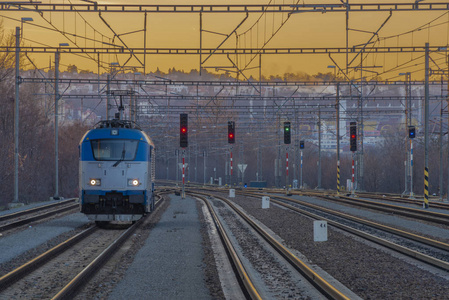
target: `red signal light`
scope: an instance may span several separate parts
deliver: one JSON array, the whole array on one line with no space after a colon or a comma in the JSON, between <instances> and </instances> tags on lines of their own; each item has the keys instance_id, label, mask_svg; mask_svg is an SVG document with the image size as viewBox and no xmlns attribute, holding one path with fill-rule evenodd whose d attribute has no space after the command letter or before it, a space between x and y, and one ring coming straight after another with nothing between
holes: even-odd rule
<instances>
[{"instance_id":1,"label":"red signal light","mask_svg":"<svg viewBox=\"0 0 449 300\"><path fill-rule=\"evenodd\" d=\"M235 143L235 122L233 121L228 121L228 143L233 144Z\"/></svg>"},{"instance_id":2,"label":"red signal light","mask_svg":"<svg viewBox=\"0 0 449 300\"><path fill-rule=\"evenodd\" d=\"M357 129L356 122L350 122L350 151L354 152L357 151Z\"/></svg>"},{"instance_id":3,"label":"red signal light","mask_svg":"<svg viewBox=\"0 0 449 300\"><path fill-rule=\"evenodd\" d=\"M188 145L188 114L180 114L180 147L182 148L186 148Z\"/></svg>"}]
</instances>

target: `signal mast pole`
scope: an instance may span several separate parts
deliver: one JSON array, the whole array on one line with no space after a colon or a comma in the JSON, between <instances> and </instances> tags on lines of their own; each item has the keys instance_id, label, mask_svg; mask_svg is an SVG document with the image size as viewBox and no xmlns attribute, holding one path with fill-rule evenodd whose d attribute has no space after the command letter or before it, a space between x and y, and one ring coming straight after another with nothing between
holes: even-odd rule
<instances>
[{"instance_id":1,"label":"signal mast pole","mask_svg":"<svg viewBox=\"0 0 449 300\"><path fill-rule=\"evenodd\" d=\"M288 196L289 192L289 162L288 151L288 147L287 145L286 152L286 193Z\"/></svg>"},{"instance_id":2,"label":"signal mast pole","mask_svg":"<svg viewBox=\"0 0 449 300\"><path fill-rule=\"evenodd\" d=\"M184 114L180 114L180 146L182 149L182 189L181 198L185 200L185 151L188 145L188 114L182 113Z\"/></svg>"},{"instance_id":3,"label":"signal mast pole","mask_svg":"<svg viewBox=\"0 0 449 300\"><path fill-rule=\"evenodd\" d=\"M232 149L233 151L232 144L236 143L235 142L235 122L233 121L228 121L228 142L230 145L230 185L232 188L233 169L233 156Z\"/></svg>"},{"instance_id":4,"label":"signal mast pole","mask_svg":"<svg viewBox=\"0 0 449 300\"><path fill-rule=\"evenodd\" d=\"M291 122L284 122L284 144L286 144L286 180L285 185L286 191L286 195L289 195L289 172L288 151L288 145L291 144Z\"/></svg>"},{"instance_id":5,"label":"signal mast pole","mask_svg":"<svg viewBox=\"0 0 449 300\"><path fill-rule=\"evenodd\" d=\"M185 197L185 149L183 149L182 152L182 192L181 196L183 200Z\"/></svg>"},{"instance_id":6,"label":"signal mast pole","mask_svg":"<svg viewBox=\"0 0 449 300\"><path fill-rule=\"evenodd\" d=\"M233 156L232 149L233 149L231 145L230 150L230 185L232 188L233 169Z\"/></svg>"},{"instance_id":7,"label":"signal mast pole","mask_svg":"<svg viewBox=\"0 0 449 300\"><path fill-rule=\"evenodd\" d=\"M303 189L303 151L301 148L300 153L300 189Z\"/></svg>"},{"instance_id":8,"label":"signal mast pole","mask_svg":"<svg viewBox=\"0 0 449 300\"><path fill-rule=\"evenodd\" d=\"M352 188L351 186L352 190L351 193L354 197L355 193L355 174L354 157L354 153L353 151L352 158Z\"/></svg>"},{"instance_id":9,"label":"signal mast pole","mask_svg":"<svg viewBox=\"0 0 449 300\"><path fill-rule=\"evenodd\" d=\"M355 122L350 122L350 150L352 153L352 181L351 194L354 198L355 194L355 170L354 159L355 153L357 150L357 123Z\"/></svg>"}]
</instances>

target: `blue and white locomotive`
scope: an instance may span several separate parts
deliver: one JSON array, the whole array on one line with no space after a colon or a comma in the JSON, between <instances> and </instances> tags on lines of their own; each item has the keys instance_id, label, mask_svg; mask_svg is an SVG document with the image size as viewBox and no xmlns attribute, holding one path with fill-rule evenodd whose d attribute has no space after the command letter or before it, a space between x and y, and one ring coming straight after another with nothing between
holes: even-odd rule
<instances>
[{"instance_id":1,"label":"blue and white locomotive","mask_svg":"<svg viewBox=\"0 0 449 300\"><path fill-rule=\"evenodd\" d=\"M133 122L124 120L115 119L101 121L95 125L94 129L89 130L82 138L79 146L80 152L79 177L80 195L80 209L89 219L100 223L114 221L135 221L154 209L155 151L154 144L148 136L138 127Z\"/></svg>"}]
</instances>

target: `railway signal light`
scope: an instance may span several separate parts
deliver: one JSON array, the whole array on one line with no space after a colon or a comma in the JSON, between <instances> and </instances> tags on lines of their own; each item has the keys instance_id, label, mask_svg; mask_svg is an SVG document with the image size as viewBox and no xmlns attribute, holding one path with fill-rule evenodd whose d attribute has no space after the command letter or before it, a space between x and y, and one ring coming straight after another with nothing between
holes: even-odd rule
<instances>
[{"instance_id":1,"label":"railway signal light","mask_svg":"<svg viewBox=\"0 0 449 300\"><path fill-rule=\"evenodd\" d=\"M304 149L304 141L300 141L300 149Z\"/></svg>"},{"instance_id":2,"label":"railway signal light","mask_svg":"<svg viewBox=\"0 0 449 300\"><path fill-rule=\"evenodd\" d=\"M413 126L409 126L409 138L411 139L415 138L415 127Z\"/></svg>"},{"instance_id":3,"label":"railway signal light","mask_svg":"<svg viewBox=\"0 0 449 300\"><path fill-rule=\"evenodd\" d=\"M188 146L188 114L182 113L184 114L180 114L180 147L185 148Z\"/></svg>"},{"instance_id":4,"label":"railway signal light","mask_svg":"<svg viewBox=\"0 0 449 300\"><path fill-rule=\"evenodd\" d=\"M353 152L357 150L357 129L356 122L350 122L350 151L354 151Z\"/></svg>"},{"instance_id":5,"label":"railway signal light","mask_svg":"<svg viewBox=\"0 0 449 300\"><path fill-rule=\"evenodd\" d=\"M233 121L228 121L228 143L233 144L235 143L235 122Z\"/></svg>"},{"instance_id":6,"label":"railway signal light","mask_svg":"<svg viewBox=\"0 0 449 300\"><path fill-rule=\"evenodd\" d=\"M284 122L284 144L291 144L291 123L289 122Z\"/></svg>"}]
</instances>

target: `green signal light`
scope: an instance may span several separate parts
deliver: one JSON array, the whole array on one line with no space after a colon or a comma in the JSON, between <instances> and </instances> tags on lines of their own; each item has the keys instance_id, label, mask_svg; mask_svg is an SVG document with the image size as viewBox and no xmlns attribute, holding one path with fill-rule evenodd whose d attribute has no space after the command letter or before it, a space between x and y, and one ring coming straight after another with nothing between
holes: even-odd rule
<instances>
[{"instance_id":1,"label":"green signal light","mask_svg":"<svg viewBox=\"0 0 449 300\"><path fill-rule=\"evenodd\" d=\"M289 130L288 126L286 129L285 127L285 131L289 131Z\"/></svg>"}]
</instances>

